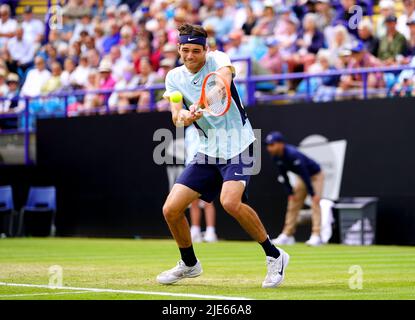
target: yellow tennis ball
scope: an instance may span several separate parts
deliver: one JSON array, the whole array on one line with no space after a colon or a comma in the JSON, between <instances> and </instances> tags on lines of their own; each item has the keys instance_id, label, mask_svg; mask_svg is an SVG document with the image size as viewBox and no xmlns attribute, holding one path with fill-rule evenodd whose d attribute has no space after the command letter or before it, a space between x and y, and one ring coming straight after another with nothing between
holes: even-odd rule
<instances>
[{"instance_id":1,"label":"yellow tennis ball","mask_svg":"<svg viewBox=\"0 0 415 320\"><path fill-rule=\"evenodd\" d=\"M176 103L177 103L181 102L183 97L181 93L182 92L176 91L174 91L170 96L170 101Z\"/></svg>"}]
</instances>

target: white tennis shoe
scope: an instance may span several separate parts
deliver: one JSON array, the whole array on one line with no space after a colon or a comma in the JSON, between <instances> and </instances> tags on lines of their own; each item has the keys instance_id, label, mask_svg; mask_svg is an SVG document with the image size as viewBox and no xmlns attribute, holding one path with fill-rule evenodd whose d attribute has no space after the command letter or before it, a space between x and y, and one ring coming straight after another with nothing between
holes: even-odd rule
<instances>
[{"instance_id":1,"label":"white tennis shoe","mask_svg":"<svg viewBox=\"0 0 415 320\"><path fill-rule=\"evenodd\" d=\"M306 245L311 246L319 246L323 244L323 243L320 236L316 235L311 235L310 239L304 243L306 243Z\"/></svg>"},{"instance_id":2,"label":"white tennis shoe","mask_svg":"<svg viewBox=\"0 0 415 320\"><path fill-rule=\"evenodd\" d=\"M262 284L262 288L272 288L277 287L284 281L285 271L288 265L290 257L283 249L277 247L281 255L277 258L275 258L268 256L266 258L267 270L267 274L265 279Z\"/></svg>"},{"instance_id":3,"label":"white tennis shoe","mask_svg":"<svg viewBox=\"0 0 415 320\"><path fill-rule=\"evenodd\" d=\"M163 272L157 276L157 281L161 284L166 284L164 285L172 284L176 282L185 278L192 278L200 276L203 272L201 264L198 260L196 265L191 267L186 266L182 259L180 260L175 267L169 270Z\"/></svg>"}]
</instances>

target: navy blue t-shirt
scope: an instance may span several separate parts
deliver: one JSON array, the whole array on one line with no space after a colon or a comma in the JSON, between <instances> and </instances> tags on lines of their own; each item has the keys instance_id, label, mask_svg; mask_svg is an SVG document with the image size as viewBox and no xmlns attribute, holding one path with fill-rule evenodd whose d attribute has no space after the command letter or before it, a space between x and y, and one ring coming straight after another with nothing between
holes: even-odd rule
<instances>
[{"instance_id":1,"label":"navy blue t-shirt","mask_svg":"<svg viewBox=\"0 0 415 320\"><path fill-rule=\"evenodd\" d=\"M314 196L314 192L313 187L311 181L311 177L321 171L321 167L318 163L306 156L295 148L293 145L285 144L284 153L282 157L274 156L273 159L277 166L280 174L284 179L284 184L289 194L293 194L293 190L288 178L287 172L290 171L300 176L304 182L307 188L308 193L312 196Z\"/></svg>"}]
</instances>

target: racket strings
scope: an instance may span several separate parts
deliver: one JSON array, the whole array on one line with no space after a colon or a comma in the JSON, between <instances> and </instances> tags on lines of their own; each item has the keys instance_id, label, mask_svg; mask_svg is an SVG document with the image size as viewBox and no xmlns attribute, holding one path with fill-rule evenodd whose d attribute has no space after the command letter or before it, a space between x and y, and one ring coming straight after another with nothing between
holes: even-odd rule
<instances>
[{"instance_id":1,"label":"racket strings","mask_svg":"<svg viewBox=\"0 0 415 320\"><path fill-rule=\"evenodd\" d=\"M225 111L227 106L228 96L225 85L221 79L215 76L211 76L206 86L206 97L208 106L211 111L215 114L220 114Z\"/></svg>"}]
</instances>

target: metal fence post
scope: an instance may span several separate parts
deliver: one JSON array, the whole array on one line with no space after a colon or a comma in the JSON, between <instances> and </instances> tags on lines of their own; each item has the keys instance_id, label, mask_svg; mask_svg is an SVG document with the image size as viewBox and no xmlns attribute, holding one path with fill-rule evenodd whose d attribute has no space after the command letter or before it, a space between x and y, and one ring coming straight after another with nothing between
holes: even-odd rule
<instances>
[{"instance_id":1,"label":"metal fence post","mask_svg":"<svg viewBox=\"0 0 415 320\"><path fill-rule=\"evenodd\" d=\"M30 100L27 96L25 99L25 104L24 117L25 121L24 132L24 147L25 165L29 165L31 163L30 158L30 131L29 120L30 116L29 107Z\"/></svg>"},{"instance_id":2,"label":"metal fence post","mask_svg":"<svg viewBox=\"0 0 415 320\"><path fill-rule=\"evenodd\" d=\"M64 111L65 117L68 117L68 95L65 95L64 98Z\"/></svg>"},{"instance_id":3,"label":"metal fence post","mask_svg":"<svg viewBox=\"0 0 415 320\"><path fill-rule=\"evenodd\" d=\"M155 90L151 88L149 89L150 97L150 101L149 106L151 111L154 111L155 109Z\"/></svg>"},{"instance_id":4,"label":"metal fence post","mask_svg":"<svg viewBox=\"0 0 415 320\"><path fill-rule=\"evenodd\" d=\"M255 103L255 81L254 83L251 79L252 72L252 62L251 58L248 58L247 61L248 65L247 70L247 84L248 106L253 106Z\"/></svg>"},{"instance_id":5,"label":"metal fence post","mask_svg":"<svg viewBox=\"0 0 415 320\"><path fill-rule=\"evenodd\" d=\"M312 101L311 92L311 90L310 77L306 77L305 80L306 78L306 87L307 97L307 101L310 102Z\"/></svg>"},{"instance_id":6,"label":"metal fence post","mask_svg":"<svg viewBox=\"0 0 415 320\"><path fill-rule=\"evenodd\" d=\"M362 75L363 83L363 99L367 100L366 99L368 98L367 85L368 74L367 73L363 73Z\"/></svg>"}]
</instances>

